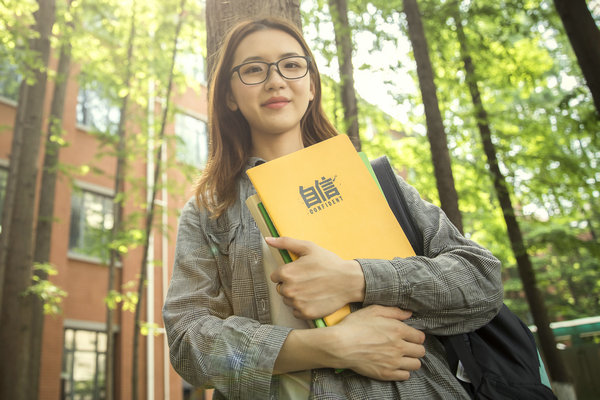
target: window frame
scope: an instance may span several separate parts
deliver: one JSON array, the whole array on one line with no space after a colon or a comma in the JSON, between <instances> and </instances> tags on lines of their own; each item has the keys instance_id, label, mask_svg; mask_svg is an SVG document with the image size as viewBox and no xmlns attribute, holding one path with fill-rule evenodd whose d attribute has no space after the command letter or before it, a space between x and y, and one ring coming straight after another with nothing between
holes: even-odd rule
<instances>
[{"instance_id":1,"label":"window frame","mask_svg":"<svg viewBox=\"0 0 600 400\"><path fill-rule=\"evenodd\" d=\"M207 83L207 61L203 54L192 51L189 46L187 47L181 44L178 47L178 51L175 62L176 67L185 77L193 80L195 84L206 85Z\"/></svg>"},{"instance_id":2,"label":"window frame","mask_svg":"<svg viewBox=\"0 0 600 400\"><path fill-rule=\"evenodd\" d=\"M94 353L94 359L93 389L92 398L95 400L105 399L106 395L106 372L104 366L108 351L106 347L102 350L99 350L100 336L104 335L104 339L105 347L107 338L106 329L106 324L98 322L74 320L66 319L63 325L63 353L61 363L61 389L60 400L75 400L80 398L81 394L78 395L73 392L74 384L76 353ZM76 332L80 331L94 333L95 337L93 350L77 348L77 337ZM67 342L67 331L73 331L73 347L68 349ZM99 385L99 370L104 370L104 386ZM67 382L71 383L70 393L66 392ZM119 330L118 326L114 327L113 335L116 335ZM70 363L70 369L67 368L67 363ZM104 390L104 398L102 395Z\"/></svg>"},{"instance_id":3,"label":"window frame","mask_svg":"<svg viewBox=\"0 0 600 400\"><path fill-rule=\"evenodd\" d=\"M19 70L18 66L8 61L6 57L4 62L0 62L0 68L2 68L1 72L4 79L0 80L3 83L9 81L17 80L18 82L15 93L14 93L12 98L10 92L8 95L0 90L0 100L8 104L15 105L15 107L18 103L20 88L23 77ZM11 70L7 72L2 69L6 67ZM15 79L10 79L14 77ZM2 86L0 84L0 89Z\"/></svg>"},{"instance_id":4,"label":"window frame","mask_svg":"<svg viewBox=\"0 0 600 400\"><path fill-rule=\"evenodd\" d=\"M70 197L71 201L68 244L68 250L67 254L69 259L71 259L100 264L105 264L108 260L108 253L104 257L77 251L77 247L73 248L71 245L71 231L73 224L73 196L77 193L75 192L88 193L97 196L110 199L111 204L114 200L114 190L98 185L83 181L75 180ZM80 224L80 235L85 229L85 224L82 217L80 217L79 226ZM78 243L79 245L83 239L79 238ZM110 214L113 214L112 207L110 208ZM103 214L103 222L106 214ZM83 210L86 207L82 207Z\"/></svg>"},{"instance_id":5,"label":"window frame","mask_svg":"<svg viewBox=\"0 0 600 400\"><path fill-rule=\"evenodd\" d=\"M76 124L79 129L91 132L92 131L107 135L116 135L118 130L118 126L121 112L120 108L112 104L110 97L105 95L102 91L99 82L92 82L87 84L80 84L77 93L77 100L75 112L75 118ZM92 115L94 111L99 112L103 115L102 121L98 121L90 117L81 119L79 115ZM82 102L82 96L88 96L91 95L90 99L84 98ZM105 126L100 126L101 123Z\"/></svg>"},{"instance_id":6,"label":"window frame","mask_svg":"<svg viewBox=\"0 0 600 400\"><path fill-rule=\"evenodd\" d=\"M204 168L208 159L209 151L208 123L206 117L194 112L182 109L178 109L175 113L174 120L174 133L176 138L175 155L177 162L200 169ZM183 153L185 156L181 156L182 152L181 147L189 143L185 141L185 137L181 136L178 129L179 125L178 120L179 116L199 121L204 128L203 133L205 144L205 150L202 154L202 149L199 149L199 155L193 161L189 159L189 152ZM199 145L200 143L198 139L199 134L194 137L196 140L195 145ZM204 154L204 159L201 158Z\"/></svg>"}]
</instances>

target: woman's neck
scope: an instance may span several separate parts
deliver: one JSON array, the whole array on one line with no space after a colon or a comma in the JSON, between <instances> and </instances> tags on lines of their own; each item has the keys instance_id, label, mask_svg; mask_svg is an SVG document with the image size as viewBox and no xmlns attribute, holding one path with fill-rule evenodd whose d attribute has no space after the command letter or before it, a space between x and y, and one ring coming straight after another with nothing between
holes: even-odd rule
<instances>
[{"instance_id":1,"label":"woman's neck","mask_svg":"<svg viewBox=\"0 0 600 400\"><path fill-rule=\"evenodd\" d=\"M301 149L304 147L301 134L290 133L285 134L264 136L262 135L253 135L252 140L253 146L252 151L252 155L263 159L269 161L291 153Z\"/></svg>"}]
</instances>

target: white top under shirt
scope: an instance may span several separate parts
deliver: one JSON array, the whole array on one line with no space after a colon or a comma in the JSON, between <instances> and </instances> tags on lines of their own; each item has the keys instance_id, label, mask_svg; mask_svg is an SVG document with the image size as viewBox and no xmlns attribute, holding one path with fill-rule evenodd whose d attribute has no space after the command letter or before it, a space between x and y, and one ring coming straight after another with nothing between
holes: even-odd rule
<instances>
[{"instance_id":1,"label":"white top under shirt","mask_svg":"<svg viewBox=\"0 0 600 400\"><path fill-rule=\"evenodd\" d=\"M277 284L271 281L270 276L273 271L277 268L277 264L266 242L262 239L263 265L268 285L270 304L270 308L272 323L276 325L300 329L305 329L309 328L307 321L295 318L293 314L292 309L283 302L283 297L278 294L276 287ZM308 399L310 393L311 371L308 370L280 375L280 399L285 400L291 400Z\"/></svg>"}]
</instances>

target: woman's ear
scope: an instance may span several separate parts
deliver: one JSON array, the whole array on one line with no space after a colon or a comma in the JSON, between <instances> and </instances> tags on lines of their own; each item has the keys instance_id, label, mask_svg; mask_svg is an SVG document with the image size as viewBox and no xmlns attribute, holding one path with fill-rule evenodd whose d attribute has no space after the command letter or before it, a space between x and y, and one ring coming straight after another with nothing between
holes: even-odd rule
<instances>
[{"instance_id":1,"label":"woman's ear","mask_svg":"<svg viewBox=\"0 0 600 400\"><path fill-rule=\"evenodd\" d=\"M310 92L309 101L312 101L314 99L315 95L315 88L314 83L311 77L310 82Z\"/></svg>"},{"instance_id":2,"label":"woman's ear","mask_svg":"<svg viewBox=\"0 0 600 400\"><path fill-rule=\"evenodd\" d=\"M227 96L227 100L226 101L228 108L232 111L237 111L239 108L236 102L231 93L230 92Z\"/></svg>"}]
</instances>

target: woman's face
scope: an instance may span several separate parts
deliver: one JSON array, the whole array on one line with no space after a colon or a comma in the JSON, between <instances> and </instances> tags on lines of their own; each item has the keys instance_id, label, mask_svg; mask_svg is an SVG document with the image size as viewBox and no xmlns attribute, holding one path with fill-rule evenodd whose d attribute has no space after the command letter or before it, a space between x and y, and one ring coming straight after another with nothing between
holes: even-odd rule
<instances>
[{"instance_id":1,"label":"woman's face","mask_svg":"<svg viewBox=\"0 0 600 400\"><path fill-rule=\"evenodd\" d=\"M296 139L301 138L300 122L306 111L309 103L314 97L314 90L309 73L298 79L287 79L281 76L274 65L258 64L250 65L246 64L240 68L240 74L233 72L231 78L231 93L228 97L228 107L233 110L239 110L248 122L254 142L276 136L285 135ZM300 58L286 58L291 56L306 56L300 44L290 34L274 29L256 31L244 38L240 43L234 54L233 63L234 68L250 61L259 61L271 63L284 59L279 65L281 71L288 76L301 75L298 71L302 72L304 67ZM270 69L267 79L261 83L249 85L242 82L240 75L248 82L255 82L259 80L266 68Z\"/></svg>"}]
</instances>

